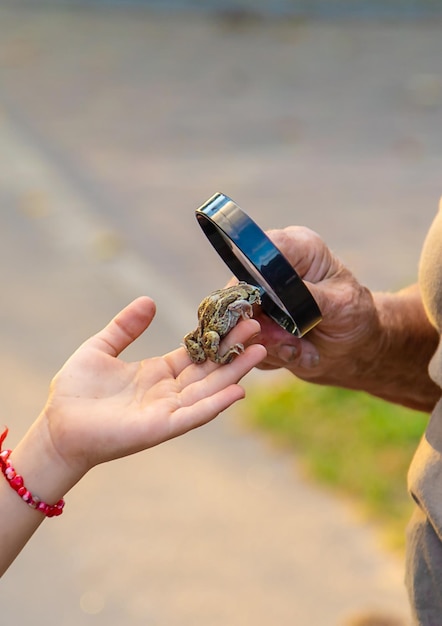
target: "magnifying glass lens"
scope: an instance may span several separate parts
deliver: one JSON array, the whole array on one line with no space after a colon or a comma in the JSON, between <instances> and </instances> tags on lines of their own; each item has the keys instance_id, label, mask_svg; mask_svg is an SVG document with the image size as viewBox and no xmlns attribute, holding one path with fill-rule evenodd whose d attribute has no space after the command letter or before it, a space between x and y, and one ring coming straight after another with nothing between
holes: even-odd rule
<instances>
[{"instance_id":1,"label":"magnifying glass lens","mask_svg":"<svg viewBox=\"0 0 442 626\"><path fill-rule=\"evenodd\" d=\"M257 286L261 291L262 308L271 318L287 331L300 337L317 325L322 319L318 305L302 280L284 256L252 219L245 214L227 195L217 193L204 203L196 212L198 222L212 245L236 277L240 280Z\"/></svg>"}]
</instances>

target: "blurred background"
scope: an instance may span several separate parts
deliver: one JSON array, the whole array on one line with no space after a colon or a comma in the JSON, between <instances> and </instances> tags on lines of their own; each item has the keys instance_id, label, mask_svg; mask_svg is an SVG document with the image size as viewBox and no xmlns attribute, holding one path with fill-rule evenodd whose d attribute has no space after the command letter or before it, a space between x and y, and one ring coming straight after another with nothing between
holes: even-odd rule
<instances>
[{"instance_id":1,"label":"blurred background","mask_svg":"<svg viewBox=\"0 0 442 626\"><path fill-rule=\"evenodd\" d=\"M373 289L396 289L416 280L420 246L439 204L442 145L441 1L252 1L25 2L0 2L0 272L2 289L0 407L13 446L42 407L50 378L74 349L134 297L145 292L157 301L158 315L149 333L128 351L128 359L172 350L196 323L196 305L210 291L224 285L230 275L200 231L193 211L217 190L229 195L264 229L301 223L317 231L363 282ZM97 469L68 496L65 516L47 523L3 579L0 591L3 619L65 626L139 624L166 626L268 624L346 625L373 611L407 621L402 562L380 545L375 530L345 501L304 479L292 455L268 445L260 434L243 426L241 405L206 428L139 457ZM247 385L280 385L280 374L255 374Z\"/></svg>"}]
</instances>

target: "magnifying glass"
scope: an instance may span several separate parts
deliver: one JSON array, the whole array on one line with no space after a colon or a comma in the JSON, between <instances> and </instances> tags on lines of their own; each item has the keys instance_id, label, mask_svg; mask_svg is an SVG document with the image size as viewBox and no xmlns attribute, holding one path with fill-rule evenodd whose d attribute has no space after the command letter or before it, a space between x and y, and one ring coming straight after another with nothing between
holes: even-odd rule
<instances>
[{"instance_id":1,"label":"magnifying glass","mask_svg":"<svg viewBox=\"0 0 442 626\"><path fill-rule=\"evenodd\" d=\"M259 288L261 297L261 305L264 312L283 328L300 338L319 323L322 318L318 305L302 280L284 256L257 225L232 199L221 193L216 193L194 212L199 224L212 245L236 277Z\"/></svg>"}]
</instances>

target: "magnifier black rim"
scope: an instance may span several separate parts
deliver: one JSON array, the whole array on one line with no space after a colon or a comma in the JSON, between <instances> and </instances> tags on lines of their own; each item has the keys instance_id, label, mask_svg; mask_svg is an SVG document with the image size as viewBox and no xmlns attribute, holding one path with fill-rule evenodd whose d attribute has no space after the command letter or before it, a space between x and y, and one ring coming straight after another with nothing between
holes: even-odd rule
<instances>
[{"instance_id":1,"label":"magnifier black rim","mask_svg":"<svg viewBox=\"0 0 442 626\"><path fill-rule=\"evenodd\" d=\"M262 277L264 282L269 285L286 310L282 309L267 292L264 285L259 284L263 310L281 326L289 332L300 337L310 330L322 319L319 307L305 284L280 251L257 225L233 200L221 193L217 193L195 212L199 224L213 246L224 261L238 279L255 285L257 280L235 254L231 246L235 246Z\"/></svg>"}]
</instances>

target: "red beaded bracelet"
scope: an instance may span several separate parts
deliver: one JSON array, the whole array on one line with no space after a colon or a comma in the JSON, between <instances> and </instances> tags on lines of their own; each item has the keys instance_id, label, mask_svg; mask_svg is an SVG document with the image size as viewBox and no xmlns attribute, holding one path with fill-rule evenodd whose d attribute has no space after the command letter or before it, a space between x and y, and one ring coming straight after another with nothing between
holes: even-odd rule
<instances>
[{"instance_id":1,"label":"red beaded bracelet","mask_svg":"<svg viewBox=\"0 0 442 626\"><path fill-rule=\"evenodd\" d=\"M23 477L16 473L9 459L12 450L1 450L2 445L8 433L7 427L0 437L0 467L3 474L7 480L10 486L22 499L22 500L32 508L37 510L47 517L54 517L62 514L65 503L62 498L54 505L50 505L42 501L36 496L32 495L30 491L25 487Z\"/></svg>"}]
</instances>

